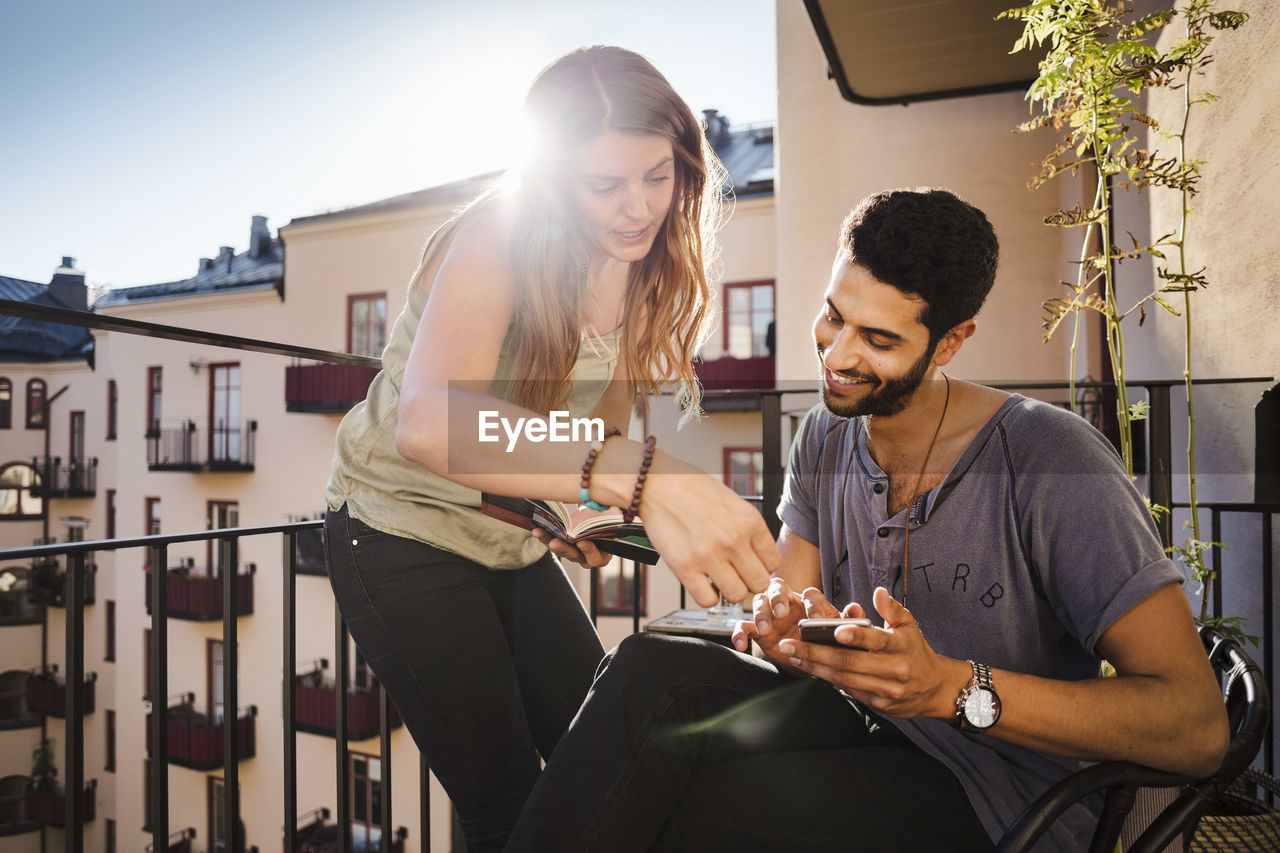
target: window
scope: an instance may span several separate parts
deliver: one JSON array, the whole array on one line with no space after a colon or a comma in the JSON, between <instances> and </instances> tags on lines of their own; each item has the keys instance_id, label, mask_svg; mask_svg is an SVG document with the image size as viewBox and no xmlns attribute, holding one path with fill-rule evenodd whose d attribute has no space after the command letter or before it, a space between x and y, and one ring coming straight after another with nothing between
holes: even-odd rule
<instances>
[{"instance_id":1,"label":"window","mask_svg":"<svg viewBox=\"0 0 1280 853\"><path fill-rule=\"evenodd\" d=\"M162 367L156 366L147 367L147 431L148 435L159 433L160 425L160 420L162 416Z\"/></svg>"},{"instance_id":2,"label":"window","mask_svg":"<svg viewBox=\"0 0 1280 853\"><path fill-rule=\"evenodd\" d=\"M105 632L104 645L105 649L104 656L105 661L114 662L116 658L116 601L107 599L106 604Z\"/></svg>"},{"instance_id":3,"label":"window","mask_svg":"<svg viewBox=\"0 0 1280 853\"><path fill-rule=\"evenodd\" d=\"M117 497L115 489L107 489L105 495L105 535L107 539L112 539L116 538L116 522L117 508L116 499Z\"/></svg>"},{"instance_id":4,"label":"window","mask_svg":"<svg viewBox=\"0 0 1280 853\"><path fill-rule=\"evenodd\" d=\"M236 363L209 364L210 387L209 444L208 459L212 462L240 461L240 365Z\"/></svg>"},{"instance_id":5,"label":"window","mask_svg":"<svg viewBox=\"0 0 1280 853\"><path fill-rule=\"evenodd\" d=\"M117 436L118 412L118 390L116 380L108 380L107 389L106 440L115 440Z\"/></svg>"},{"instance_id":6,"label":"window","mask_svg":"<svg viewBox=\"0 0 1280 853\"><path fill-rule=\"evenodd\" d=\"M152 681L151 657L152 657L151 628L143 628L143 649L144 699L149 699Z\"/></svg>"},{"instance_id":7,"label":"window","mask_svg":"<svg viewBox=\"0 0 1280 853\"><path fill-rule=\"evenodd\" d=\"M151 825L151 819L152 799L151 794L152 770L150 758L143 758L143 793L144 825L142 829L149 832Z\"/></svg>"},{"instance_id":8,"label":"window","mask_svg":"<svg viewBox=\"0 0 1280 853\"><path fill-rule=\"evenodd\" d=\"M32 379L27 382L26 395L26 429L43 429L45 425L45 408L47 385L42 379Z\"/></svg>"},{"instance_id":9,"label":"window","mask_svg":"<svg viewBox=\"0 0 1280 853\"><path fill-rule=\"evenodd\" d=\"M82 471L85 458L85 411L71 411L69 415L69 446L68 459L75 479L75 472Z\"/></svg>"},{"instance_id":10,"label":"window","mask_svg":"<svg viewBox=\"0 0 1280 853\"><path fill-rule=\"evenodd\" d=\"M222 721L225 709L224 690L224 648L221 640L213 639L206 639L207 674L208 718L215 723Z\"/></svg>"},{"instance_id":11,"label":"window","mask_svg":"<svg viewBox=\"0 0 1280 853\"><path fill-rule=\"evenodd\" d=\"M6 377L0 377L0 429L10 429L12 420L12 382Z\"/></svg>"},{"instance_id":12,"label":"window","mask_svg":"<svg viewBox=\"0 0 1280 853\"><path fill-rule=\"evenodd\" d=\"M144 507L144 536L159 535L161 531L161 524L160 517L161 505L159 497L146 497ZM143 550L143 569L150 569L152 557L156 550L150 546Z\"/></svg>"},{"instance_id":13,"label":"window","mask_svg":"<svg viewBox=\"0 0 1280 853\"><path fill-rule=\"evenodd\" d=\"M106 762L104 770L108 772L115 772L116 768L116 715L114 710L106 710L105 725L106 730L105 759Z\"/></svg>"},{"instance_id":14,"label":"window","mask_svg":"<svg viewBox=\"0 0 1280 853\"><path fill-rule=\"evenodd\" d=\"M348 336L347 345L348 351L354 354L380 358L385 343L386 307L386 294L362 294L348 296Z\"/></svg>"},{"instance_id":15,"label":"window","mask_svg":"<svg viewBox=\"0 0 1280 853\"><path fill-rule=\"evenodd\" d=\"M726 447L723 453L724 483L741 497L760 497L763 493L763 454L760 448Z\"/></svg>"},{"instance_id":16,"label":"window","mask_svg":"<svg viewBox=\"0 0 1280 853\"><path fill-rule=\"evenodd\" d=\"M380 822L381 814L381 763L379 757L352 752L350 756L350 821L352 848L356 850L376 850L381 840L382 830Z\"/></svg>"},{"instance_id":17,"label":"window","mask_svg":"<svg viewBox=\"0 0 1280 853\"><path fill-rule=\"evenodd\" d=\"M40 483L39 474L29 465L18 462L0 466L0 519L11 520L41 518L43 506L42 498L31 495L31 487Z\"/></svg>"},{"instance_id":18,"label":"window","mask_svg":"<svg viewBox=\"0 0 1280 853\"><path fill-rule=\"evenodd\" d=\"M773 334L771 330L774 320L774 285L772 281L726 285L725 331L725 349L729 356L739 358L772 356L774 352Z\"/></svg>"},{"instance_id":19,"label":"window","mask_svg":"<svg viewBox=\"0 0 1280 853\"><path fill-rule=\"evenodd\" d=\"M635 606L635 576L639 572L639 607L641 617L647 614L647 581L644 565L631 560L614 557L610 562L598 570L597 609L600 614L632 614Z\"/></svg>"},{"instance_id":20,"label":"window","mask_svg":"<svg viewBox=\"0 0 1280 853\"><path fill-rule=\"evenodd\" d=\"M233 501L212 501L207 501L207 530L213 530L234 528L239 525L238 516L238 503ZM206 543L206 564L213 576L221 577L224 570L228 568L235 569L230 564L225 541L209 539Z\"/></svg>"},{"instance_id":21,"label":"window","mask_svg":"<svg viewBox=\"0 0 1280 853\"><path fill-rule=\"evenodd\" d=\"M225 835L225 781L215 777L209 777L208 781L209 817L209 836L211 840L209 853L222 853L231 849L231 845Z\"/></svg>"}]
</instances>

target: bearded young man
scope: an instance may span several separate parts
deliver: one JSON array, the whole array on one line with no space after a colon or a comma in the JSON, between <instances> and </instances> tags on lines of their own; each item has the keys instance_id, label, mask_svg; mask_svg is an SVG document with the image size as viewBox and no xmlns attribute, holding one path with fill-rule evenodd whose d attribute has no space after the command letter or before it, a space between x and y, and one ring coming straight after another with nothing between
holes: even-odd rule
<instances>
[{"instance_id":1,"label":"bearded young man","mask_svg":"<svg viewBox=\"0 0 1280 853\"><path fill-rule=\"evenodd\" d=\"M604 662L585 704L540 778L508 850L987 850L1031 799L1087 760L1123 759L1173 771L1207 775L1221 764L1228 738L1224 706L1196 633L1180 575L1161 548L1151 517L1106 440L1082 419L1054 407L949 377L942 372L977 328L974 318L995 279L998 241L982 211L943 190L897 190L869 197L849 216L814 331L823 400L808 413L794 439L782 504L781 567L733 638L740 651L754 638L764 660L698 641L643 634L626 639ZM1051 831L1052 849L1084 849L1101 803L1074 806ZM837 647L801 642L796 624L802 616L863 616L874 625L836 629ZM1116 667L1118 678L1096 678L1103 657Z\"/></svg>"}]
</instances>

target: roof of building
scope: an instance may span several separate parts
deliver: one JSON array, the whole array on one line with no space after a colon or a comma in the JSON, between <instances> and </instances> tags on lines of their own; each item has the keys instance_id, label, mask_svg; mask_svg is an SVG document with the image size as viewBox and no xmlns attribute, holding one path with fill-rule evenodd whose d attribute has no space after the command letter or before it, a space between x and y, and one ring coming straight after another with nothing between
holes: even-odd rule
<instances>
[{"instance_id":1,"label":"roof of building","mask_svg":"<svg viewBox=\"0 0 1280 853\"><path fill-rule=\"evenodd\" d=\"M91 357L93 342L91 333L84 327L0 314L0 362L43 362L73 360ZM57 298L49 285L0 275L0 298L53 307L83 309L83 306L72 304Z\"/></svg>"},{"instance_id":2,"label":"roof of building","mask_svg":"<svg viewBox=\"0 0 1280 853\"><path fill-rule=\"evenodd\" d=\"M200 259L196 275L181 280L105 290L99 295L94 308L110 307L185 296L282 288L284 272L284 252L282 242L267 231L265 217L255 216L251 230L249 249L237 255L232 247L224 246L216 257Z\"/></svg>"},{"instance_id":3,"label":"roof of building","mask_svg":"<svg viewBox=\"0 0 1280 853\"><path fill-rule=\"evenodd\" d=\"M731 190L738 197L772 194L774 169L774 125L770 123L751 125L734 129L729 126L729 120L714 110L705 110L708 138L727 171L726 191ZM493 171L352 207L296 218L290 221L289 226L293 226L367 215L450 204L464 204L477 196L482 189L502 177L504 171Z\"/></svg>"}]
</instances>

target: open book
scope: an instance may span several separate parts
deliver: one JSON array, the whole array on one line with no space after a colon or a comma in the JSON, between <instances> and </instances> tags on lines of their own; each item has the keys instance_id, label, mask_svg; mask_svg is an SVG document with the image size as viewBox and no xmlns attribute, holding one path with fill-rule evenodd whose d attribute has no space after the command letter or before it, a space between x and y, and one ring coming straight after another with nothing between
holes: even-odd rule
<instances>
[{"instance_id":1,"label":"open book","mask_svg":"<svg viewBox=\"0 0 1280 853\"><path fill-rule=\"evenodd\" d=\"M484 514L531 531L535 525L570 544L587 539L602 551L649 565L657 564L658 555L639 520L629 523L623 521L621 508L613 508L602 513L555 501L506 497L482 492L481 510Z\"/></svg>"}]
</instances>

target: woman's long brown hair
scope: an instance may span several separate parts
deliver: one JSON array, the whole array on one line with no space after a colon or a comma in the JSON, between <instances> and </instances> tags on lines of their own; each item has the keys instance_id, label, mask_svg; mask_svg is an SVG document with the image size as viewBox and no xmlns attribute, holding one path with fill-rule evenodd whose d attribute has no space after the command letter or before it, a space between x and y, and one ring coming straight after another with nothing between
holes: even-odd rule
<instances>
[{"instance_id":1,"label":"woman's long brown hair","mask_svg":"<svg viewBox=\"0 0 1280 853\"><path fill-rule=\"evenodd\" d=\"M622 352L634 390L647 395L672 386L687 418L698 414L700 391L691 361L709 332L711 301L707 270L718 260L717 232L722 214L723 169L689 107L647 59L618 47L594 46L567 53L543 69L530 87L525 106L534 145L520 172L519 211L511 258L516 277L516 301L510 340L517 366L510 385L513 402L542 413L563 407L572 389L573 371L581 343L584 247L570 193L571 158L582 145L604 131L661 135L671 141L676 163L673 202L647 256L631 265L624 301ZM490 189L435 234L425 249L415 282L436 250L446 244L460 217L497 193Z\"/></svg>"}]
</instances>

